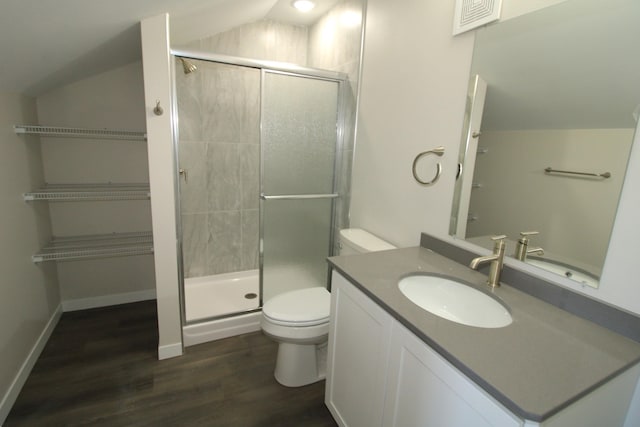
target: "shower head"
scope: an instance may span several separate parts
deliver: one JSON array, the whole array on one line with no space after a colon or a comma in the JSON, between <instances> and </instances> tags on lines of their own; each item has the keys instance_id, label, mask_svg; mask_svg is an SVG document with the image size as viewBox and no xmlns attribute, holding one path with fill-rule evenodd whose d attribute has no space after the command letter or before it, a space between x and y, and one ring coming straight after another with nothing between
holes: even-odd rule
<instances>
[{"instance_id":1,"label":"shower head","mask_svg":"<svg viewBox=\"0 0 640 427\"><path fill-rule=\"evenodd\" d=\"M182 62L183 68L185 74L189 74L197 70L197 67L192 63L185 59L181 57L177 58Z\"/></svg>"}]
</instances>

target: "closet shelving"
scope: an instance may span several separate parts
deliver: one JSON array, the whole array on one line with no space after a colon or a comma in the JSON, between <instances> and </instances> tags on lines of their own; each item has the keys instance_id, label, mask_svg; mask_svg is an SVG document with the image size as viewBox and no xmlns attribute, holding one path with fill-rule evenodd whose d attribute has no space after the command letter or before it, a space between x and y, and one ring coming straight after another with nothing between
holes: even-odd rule
<instances>
[{"instance_id":1,"label":"closet shelving","mask_svg":"<svg viewBox=\"0 0 640 427\"><path fill-rule=\"evenodd\" d=\"M153 254L153 240L151 232L131 232L129 233L117 233L102 235L93 235L58 237L54 237L48 245L43 248L40 252L32 256L32 261L36 263L48 261L54 261L77 260L108 257L140 255L149 254Z\"/></svg>"},{"instance_id":2,"label":"closet shelving","mask_svg":"<svg viewBox=\"0 0 640 427\"><path fill-rule=\"evenodd\" d=\"M132 232L59 237L53 237L49 244L31 258L34 263L50 261L67 261L109 257L153 254L153 238L150 230L140 232ZM89 201L150 200L149 184L143 183L91 183L89 184L47 184L38 190L24 193L22 198L26 201L45 201L54 202ZM60 127L32 125L14 125L14 131L18 134L28 134L51 137L137 141L147 141L146 133L142 132L121 130Z\"/></svg>"},{"instance_id":3,"label":"closet shelving","mask_svg":"<svg viewBox=\"0 0 640 427\"><path fill-rule=\"evenodd\" d=\"M43 187L35 191L24 193L22 198L26 201L104 201L127 200L150 200L150 190L148 184L120 183L122 184L107 183L105 184L47 184Z\"/></svg>"},{"instance_id":4,"label":"closet shelving","mask_svg":"<svg viewBox=\"0 0 640 427\"><path fill-rule=\"evenodd\" d=\"M145 132L121 130L99 129L78 128L30 125L14 125L14 131L18 134L30 134L51 137L62 137L85 138L98 139L119 140L146 141L147 137Z\"/></svg>"}]
</instances>

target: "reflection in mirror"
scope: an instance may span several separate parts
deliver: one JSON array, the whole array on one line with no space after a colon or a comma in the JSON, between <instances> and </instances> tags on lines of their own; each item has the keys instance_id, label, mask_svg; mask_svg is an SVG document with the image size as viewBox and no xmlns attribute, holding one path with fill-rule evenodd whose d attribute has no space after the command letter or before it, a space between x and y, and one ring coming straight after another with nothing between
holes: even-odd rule
<instances>
[{"instance_id":1,"label":"reflection in mirror","mask_svg":"<svg viewBox=\"0 0 640 427\"><path fill-rule=\"evenodd\" d=\"M633 0L569 0L559 4L481 29L477 33L460 156L461 172L457 181L450 230L451 234L488 248L491 234L509 235L507 254L529 262L533 265L595 287L603 266L636 124L640 99L640 57L635 53L640 34L640 2ZM487 84L485 103L477 101L477 75ZM482 119L481 126L472 120L474 114ZM559 173L545 172L546 168L563 171ZM539 234L520 236L521 232L532 232ZM596 176L575 174L566 172L590 173ZM608 172L610 177L599 176Z\"/></svg>"}]
</instances>

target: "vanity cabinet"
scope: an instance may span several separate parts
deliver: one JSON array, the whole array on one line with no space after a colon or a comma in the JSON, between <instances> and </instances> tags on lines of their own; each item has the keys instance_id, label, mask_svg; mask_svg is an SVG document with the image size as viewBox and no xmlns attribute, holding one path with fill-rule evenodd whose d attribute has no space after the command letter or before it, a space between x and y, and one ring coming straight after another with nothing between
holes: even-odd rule
<instances>
[{"instance_id":1,"label":"vanity cabinet","mask_svg":"<svg viewBox=\"0 0 640 427\"><path fill-rule=\"evenodd\" d=\"M548 427L623 426L630 398L638 378L640 366L635 366L541 423L527 420L513 413L466 376L335 270L332 277L331 320L329 336L326 390L325 402L340 427L365 427L380 426L389 427L412 426L447 427Z\"/></svg>"},{"instance_id":2,"label":"vanity cabinet","mask_svg":"<svg viewBox=\"0 0 640 427\"><path fill-rule=\"evenodd\" d=\"M390 359L387 375L387 381L385 405L382 425L386 426L485 427L499 426L510 427L523 426L522 421L508 411L481 389L453 367L438 354L398 322L393 322Z\"/></svg>"},{"instance_id":3,"label":"vanity cabinet","mask_svg":"<svg viewBox=\"0 0 640 427\"><path fill-rule=\"evenodd\" d=\"M390 315L334 270L332 278L331 321L329 334L327 376L325 401L338 424L343 427L404 426L417 426L421 425L451 427L519 426L523 424L449 364Z\"/></svg>"},{"instance_id":4,"label":"vanity cabinet","mask_svg":"<svg viewBox=\"0 0 640 427\"><path fill-rule=\"evenodd\" d=\"M390 343L393 320L391 316L338 274L334 272L332 281L331 304L331 314L328 350L326 392L325 401L337 423L342 426L362 426L373 427L382 425L382 421Z\"/></svg>"}]
</instances>

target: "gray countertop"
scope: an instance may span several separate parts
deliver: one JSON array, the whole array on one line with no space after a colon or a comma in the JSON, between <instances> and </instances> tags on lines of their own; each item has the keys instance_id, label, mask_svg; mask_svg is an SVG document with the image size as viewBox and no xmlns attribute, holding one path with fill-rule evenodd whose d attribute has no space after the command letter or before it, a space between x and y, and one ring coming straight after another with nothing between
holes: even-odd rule
<instances>
[{"instance_id":1,"label":"gray countertop","mask_svg":"<svg viewBox=\"0 0 640 427\"><path fill-rule=\"evenodd\" d=\"M589 321L583 319L504 284L492 291L485 283L487 276L425 248L416 247L356 255L332 257L328 260L333 267L456 367L515 414L523 418L535 421L543 421L640 361L640 344ZM452 322L427 312L411 302L398 290L397 283L401 277L417 272L442 274L455 277L500 300L510 309L513 321L509 326L496 329L477 328Z\"/></svg>"}]
</instances>

